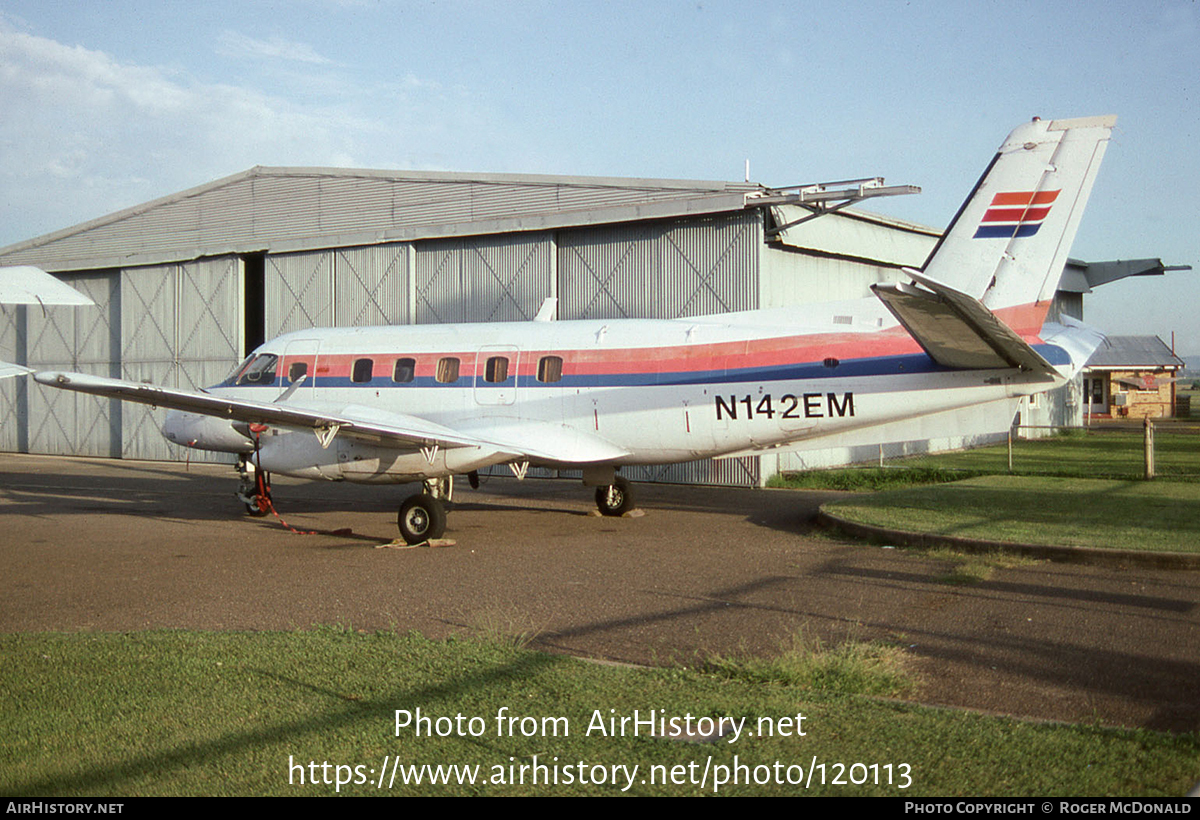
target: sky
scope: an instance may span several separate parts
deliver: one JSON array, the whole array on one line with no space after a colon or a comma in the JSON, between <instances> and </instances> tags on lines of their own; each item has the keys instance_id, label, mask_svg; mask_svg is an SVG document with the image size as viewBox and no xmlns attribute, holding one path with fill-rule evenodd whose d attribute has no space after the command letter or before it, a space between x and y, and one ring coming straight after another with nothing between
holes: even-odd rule
<instances>
[{"instance_id":1,"label":"sky","mask_svg":"<svg viewBox=\"0 0 1200 820\"><path fill-rule=\"evenodd\" d=\"M742 180L749 160L751 180L774 187L882 175L890 185L921 185L922 194L871 201L869 208L918 223L945 227L1008 131L1027 119L1117 114L1118 123L1071 255L1089 261L1153 257L1197 270L1108 284L1085 298L1085 319L1110 335L1157 334L1185 355L1200 354L1200 10L1196 0L1112 2L852 2L585 2L338 0L210 0L206 3L118 0L86 5L56 0L0 0L0 248L261 165Z\"/></svg>"}]
</instances>

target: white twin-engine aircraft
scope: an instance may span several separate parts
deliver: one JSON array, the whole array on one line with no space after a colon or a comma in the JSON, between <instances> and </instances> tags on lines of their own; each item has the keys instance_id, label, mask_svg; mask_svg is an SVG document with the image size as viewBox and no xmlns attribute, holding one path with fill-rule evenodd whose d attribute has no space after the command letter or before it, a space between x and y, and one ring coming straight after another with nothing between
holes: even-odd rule
<instances>
[{"instance_id":1,"label":"white twin-engine aircraft","mask_svg":"<svg viewBox=\"0 0 1200 820\"><path fill-rule=\"evenodd\" d=\"M633 506L629 483L615 473L620 467L759 453L776 447L817 448L914 439L919 432L949 435L1007 430L1020 398L1062 385L1078 371L1102 338L1085 327L1043 324L1116 117L1028 122L1010 133L922 271L907 270L912 283L875 285L873 299L669 320L552 321L553 304L546 304L533 322L306 330L287 334L260 346L220 385L197 393L73 373L41 372L34 376L42 384L170 408L162 431L169 440L189 447L238 453L243 479L241 498L253 513L269 510L269 473L357 482L424 482L426 490L403 501L397 523L406 542L417 543L443 535L447 517L441 500L450 477L505 463L521 478L529 465L581 470L604 515L619 515Z\"/></svg>"}]
</instances>

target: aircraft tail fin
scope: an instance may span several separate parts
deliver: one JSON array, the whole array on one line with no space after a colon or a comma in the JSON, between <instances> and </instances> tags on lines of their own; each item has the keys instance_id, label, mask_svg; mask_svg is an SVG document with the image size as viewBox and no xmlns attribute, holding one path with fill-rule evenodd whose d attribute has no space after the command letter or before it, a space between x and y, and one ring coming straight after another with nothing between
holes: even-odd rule
<instances>
[{"instance_id":1,"label":"aircraft tail fin","mask_svg":"<svg viewBox=\"0 0 1200 820\"><path fill-rule=\"evenodd\" d=\"M974 298L1020 334L1036 334L1040 329L1055 291L1116 119L1114 115L1088 118L1046 121L1036 119L1017 128L1008 136L923 268L924 276Z\"/></svg>"}]
</instances>

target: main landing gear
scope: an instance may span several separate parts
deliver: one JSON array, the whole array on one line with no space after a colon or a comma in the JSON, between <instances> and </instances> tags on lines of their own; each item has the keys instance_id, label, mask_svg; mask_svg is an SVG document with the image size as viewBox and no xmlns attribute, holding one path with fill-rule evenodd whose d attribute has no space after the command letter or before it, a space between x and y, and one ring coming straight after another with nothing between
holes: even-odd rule
<instances>
[{"instance_id":1,"label":"main landing gear","mask_svg":"<svg viewBox=\"0 0 1200 820\"><path fill-rule=\"evenodd\" d=\"M453 488L453 477L425 480L425 492L408 497L401 505L398 514L398 527L402 538L409 544L418 544L441 537L444 533L446 524L446 512L442 499L451 500Z\"/></svg>"},{"instance_id":2,"label":"main landing gear","mask_svg":"<svg viewBox=\"0 0 1200 820\"><path fill-rule=\"evenodd\" d=\"M597 507L602 515L618 517L634 509L634 502L631 484L628 480L620 476L615 476L611 485L597 487L595 496Z\"/></svg>"},{"instance_id":3,"label":"main landing gear","mask_svg":"<svg viewBox=\"0 0 1200 820\"><path fill-rule=\"evenodd\" d=\"M453 488L453 477L426 480L424 492L410 496L404 500L399 509L397 521L401 536L407 544L418 544L441 537L445 533L446 521L446 511L443 501L451 500ZM597 507L603 516L621 516L635 508L632 487L628 480L620 476L613 476L611 484L597 487L595 496ZM472 488L479 487L478 474L472 473L467 476Z\"/></svg>"}]
</instances>

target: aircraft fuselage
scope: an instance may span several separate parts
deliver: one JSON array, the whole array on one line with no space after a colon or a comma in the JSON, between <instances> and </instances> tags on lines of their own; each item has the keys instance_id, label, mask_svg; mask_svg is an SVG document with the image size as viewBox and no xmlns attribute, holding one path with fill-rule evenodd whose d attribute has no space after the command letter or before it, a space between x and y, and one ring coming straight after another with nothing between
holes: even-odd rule
<instances>
[{"instance_id":1,"label":"aircraft fuselage","mask_svg":"<svg viewBox=\"0 0 1200 820\"><path fill-rule=\"evenodd\" d=\"M312 330L284 335L267 344L211 393L262 402L273 401L304 377L283 403L331 413L417 416L455 430L506 443L515 435L553 443L555 452L574 453L572 458L533 460L551 466L612 465L670 463L760 449L1046 390L1048 380L1014 371L948 369L938 365L898 326L886 327L874 300L863 300L863 329L762 327L718 322L717 318L506 323ZM465 447L420 451L336 436L324 446L311 431L271 427L260 435L263 468L301 477L399 483L473 470L513 460L504 447ZM225 421L173 411L163 429L169 439L207 449L246 451L250 440ZM1065 360L1058 348L1042 344L1038 349L1050 360Z\"/></svg>"}]
</instances>

